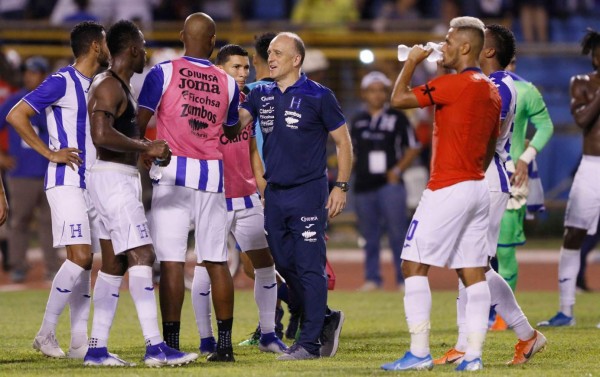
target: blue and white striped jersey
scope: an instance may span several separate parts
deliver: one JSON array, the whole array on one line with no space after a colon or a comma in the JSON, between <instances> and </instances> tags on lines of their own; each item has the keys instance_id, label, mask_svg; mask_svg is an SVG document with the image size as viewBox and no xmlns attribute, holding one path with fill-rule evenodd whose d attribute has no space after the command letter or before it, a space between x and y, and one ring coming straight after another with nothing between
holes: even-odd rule
<instances>
[{"instance_id":1,"label":"blue and white striped jersey","mask_svg":"<svg viewBox=\"0 0 600 377\"><path fill-rule=\"evenodd\" d=\"M47 122L49 137L49 149L56 150L69 147L81 150L82 165L75 171L64 164L49 163L45 179L45 189L65 185L86 188L85 179L86 171L92 166L96 159L96 150L91 139L87 107L88 92L92 79L83 75L72 66L67 66L54 73L35 89L22 99L38 113L45 113Z\"/></svg>"},{"instance_id":2,"label":"blue and white striped jersey","mask_svg":"<svg viewBox=\"0 0 600 377\"><path fill-rule=\"evenodd\" d=\"M489 186L490 191L499 191L508 193L510 189L510 185L508 176L505 165L512 162L509 154L515 117L517 95L515 86L512 77L505 71L498 71L491 74L490 78L498 90L502 101L500 133L496 142L496 149L493 160L487 170L485 176Z\"/></svg>"}]
</instances>

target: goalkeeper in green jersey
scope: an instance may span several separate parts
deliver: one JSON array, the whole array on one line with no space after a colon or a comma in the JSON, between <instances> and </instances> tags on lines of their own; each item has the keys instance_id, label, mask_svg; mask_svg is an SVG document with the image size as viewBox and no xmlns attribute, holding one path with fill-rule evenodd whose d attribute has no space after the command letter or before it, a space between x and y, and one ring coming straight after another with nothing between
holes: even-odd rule
<instances>
[{"instance_id":1,"label":"goalkeeper in green jersey","mask_svg":"<svg viewBox=\"0 0 600 377\"><path fill-rule=\"evenodd\" d=\"M517 102L513 133L510 151L511 158L515 163L515 171L511 177L512 189L508 207L502 219L498 243L497 254L499 273L508 283L514 291L516 287L518 272L518 267L516 257L516 246L524 244L525 240L523 229L523 224L526 211L527 184L520 184L527 180L528 167L538 152L542 150L552 135L554 127L541 94L532 83L511 72L512 77L517 91ZM529 123L533 124L536 129L534 136L526 147L526 132Z\"/></svg>"}]
</instances>

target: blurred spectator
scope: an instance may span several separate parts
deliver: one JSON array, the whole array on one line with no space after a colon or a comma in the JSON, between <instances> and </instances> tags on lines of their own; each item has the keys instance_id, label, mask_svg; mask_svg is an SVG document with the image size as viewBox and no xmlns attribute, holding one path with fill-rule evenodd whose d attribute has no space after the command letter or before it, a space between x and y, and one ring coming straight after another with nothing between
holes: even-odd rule
<instances>
[{"instance_id":1,"label":"blurred spectator","mask_svg":"<svg viewBox=\"0 0 600 377\"><path fill-rule=\"evenodd\" d=\"M9 20L17 20L24 19L25 15L25 11L27 4L27 0L0 0L0 19Z\"/></svg>"},{"instance_id":2,"label":"blurred spectator","mask_svg":"<svg viewBox=\"0 0 600 377\"><path fill-rule=\"evenodd\" d=\"M360 1L364 4L358 6L361 13L361 19L370 19L374 20L373 25L373 29L379 32L388 29L388 25L397 24L397 20L414 20L422 18L440 18L440 0L377 0L375 1Z\"/></svg>"},{"instance_id":3,"label":"blurred spectator","mask_svg":"<svg viewBox=\"0 0 600 377\"><path fill-rule=\"evenodd\" d=\"M11 278L13 282L18 283L24 281L29 268L26 257L30 239L29 230L32 218L37 211L37 226L39 238L46 266L47 279L52 279L62 264L56 250L53 247L50 210L44 191L44 178L48 161L24 143L18 134L6 121L6 116L12 107L16 104L30 91L37 87L46 77L49 71L47 59L37 56L27 59L24 64L23 88L6 100L0 109L0 129L9 128L9 144L8 155L0 154L0 167L7 170L7 184L9 188L10 196L9 201L11 210L9 222L9 259L11 267ZM42 140L48 142L48 133L45 114L38 114L31 119L34 128Z\"/></svg>"},{"instance_id":4,"label":"blurred spectator","mask_svg":"<svg viewBox=\"0 0 600 377\"><path fill-rule=\"evenodd\" d=\"M329 67L329 62L327 58L324 53L320 50L316 49L307 49L305 53L305 57L304 62L302 66L302 71L312 80L320 83L327 86L324 82L327 76L327 71Z\"/></svg>"},{"instance_id":5,"label":"blurred spectator","mask_svg":"<svg viewBox=\"0 0 600 377\"><path fill-rule=\"evenodd\" d=\"M259 20L263 21L282 20L286 20L290 18L290 16L294 2L293 0L281 0L277 1L267 0L238 0L239 4L239 12L248 20Z\"/></svg>"},{"instance_id":6,"label":"blurred spectator","mask_svg":"<svg viewBox=\"0 0 600 377\"><path fill-rule=\"evenodd\" d=\"M548 42L548 2L544 0L515 0L515 4L518 8L520 23L525 42Z\"/></svg>"},{"instance_id":7,"label":"blurred spectator","mask_svg":"<svg viewBox=\"0 0 600 377\"><path fill-rule=\"evenodd\" d=\"M155 15L157 19L164 20L180 20L184 19L191 14L197 12L203 12L208 14L216 21L227 21L240 20L241 18L239 10L242 6L245 10L250 5L251 1L243 0L160 0L156 7Z\"/></svg>"},{"instance_id":8,"label":"blurred spectator","mask_svg":"<svg viewBox=\"0 0 600 377\"><path fill-rule=\"evenodd\" d=\"M74 23L85 21L100 21L97 17L89 11L89 6L90 0L73 0L77 7L77 11L69 15L64 18L63 22Z\"/></svg>"},{"instance_id":9,"label":"blurred spectator","mask_svg":"<svg viewBox=\"0 0 600 377\"><path fill-rule=\"evenodd\" d=\"M298 0L292 11L291 19L293 23L305 26L319 28L327 28L327 31L344 30L349 24L358 20L359 16L358 11L355 5L355 0Z\"/></svg>"},{"instance_id":10,"label":"blurred spectator","mask_svg":"<svg viewBox=\"0 0 600 377\"><path fill-rule=\"evenodd\" d=\"M102 23L109 24L122 19L128 19L140 24L143 29L148 30L152 29L153 15L153 8L159 5L161 0L91 0L87 11ZM58 0L54 8L50 17L50 24L60 26L66 18L78 12L78 6L75 0Z\"/></svg>"},{"instance_id":11,"label":"blurred spectator","mask_svg":"<svg viewBox=\"0 0 600 377\"><path fill-rule=\"evenodd\" d=\"M365 107L353 117L350 130L355 158L355 182L354 187L356 211L359 231L365 242L365 283L360 290L367 291L378 289L382 286L382 278L380 270L380 246L382 235L385 228L393 257L394 269L396 273L396 284L402 289L404 282L401 270L401 254L408 223L406 200L406 192L402 178L403 172L407 170L419 153L419 146L410 123L404 113L389 107L390 89L392 83L382 72L374 71L364 76L361 82L361 92Z\"/></svg>"}]
</instances>

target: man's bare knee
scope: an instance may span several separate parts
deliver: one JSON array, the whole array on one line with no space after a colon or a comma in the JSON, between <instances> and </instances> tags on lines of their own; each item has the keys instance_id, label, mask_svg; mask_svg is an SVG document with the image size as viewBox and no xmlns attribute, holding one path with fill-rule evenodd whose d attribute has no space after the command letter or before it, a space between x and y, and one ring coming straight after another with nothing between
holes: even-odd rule
<instances>
[{"instance_id":1,"label":"man's bare knee","mask_svg":"<svg viewBox=\"0 0 600 377\"><path fill-rule=\"evenodd\" d=\"M91 249L91 245L79 244L81 245L70 245L66 246L67 252L67 259L81 267L86 270L90 270L92 266L93 260Z\"/></svg>"},{"instance_id":2,"label":"man's bare knee","mask_svg":"<svg viewBox=\"0 0 600 377\"><path fill-rule=\"evenodd\" d=\"M578 228L570 227L566 227L563 242L563 247L567 249L577 250L581 248L584 239L587 233L587 230Z\"/></svg>"},{"instance_id":3,"label":"man's bare knee","mask_svg":"<svg viewBox=\"0 0 600 377\"><path fill-rule=\"evenodd\" d=\"M269 249L264 247L263 249L251 250L246 252L247 257L248 256L252 263L253 269L257 269L270 267L274 265L273 259Z\"/></svg>"},{"instance_id":4,"label":"man's bare knee","mask_svg":"<svg viewBox=\"0 0 600 377\"><path fill-rule=\"evenodd\" d=\"M152 246L148 245L145 245L132 249L127 252L129 267L138 266L152 266L155 260L155 255Z\"/></svg>"},{"instance_id":5,"label":"man's bare knee","mask_svg":"<svg viewBox=\"0 0 600 377\"><path fill-rule=\"evenodd\" d=\"M430 266L416 262L411 261L403 260L401 268L402 268L402 272L405 278L408 278L414 276L428 276L428 271Z\"/></svg>"}]
</instances>

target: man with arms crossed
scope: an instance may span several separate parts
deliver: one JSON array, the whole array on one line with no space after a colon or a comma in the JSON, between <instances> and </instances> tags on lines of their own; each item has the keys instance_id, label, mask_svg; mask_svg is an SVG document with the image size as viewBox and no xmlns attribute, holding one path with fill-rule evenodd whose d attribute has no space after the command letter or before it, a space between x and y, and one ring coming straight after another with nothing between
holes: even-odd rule
<instances>
[{"instance_id":1,"label":"man with arms crossed","mask_svg":"<svg viewBox=\"0 0 600 377\"><path fill-rule=\"evenodd\" d=\"M160 299L164 339L170 347L178 349L181 312L185 292L183 272L190 222L194 223L197 260L206 266L212 285L212 295L219 334L216 351L208 356L208 361L234 361L231 340L231 332L233 321L233 281L227 266L226 233L227 213L224 192L222 154L218 148L221 125L225 123L234 125L238 120L239 91L234 79L208 61L216 42L216 25L210 17L203 13L194 13L187 18L180 36L185 48L185 57L161 63L153 67L146 78L139 99L140 107L138 117L143 136L147 123L155 112L157 117L157 137L167 141L173 153L170 163L165 168L154 166L149 173L156 178L153 191L151 226L157 257L161 264Z\"/></svg>"},{"instance_id":2,"label":"man with arms crossed","mask_svg":"<svg viewBox=\"0 0 600 377\"><path fill-rule=\"evenodd\" d=\"M565 232L561 249L558 275L560 300L559 312L549 320L539 323L538 326L575 326L574 310L576 291L576 279L580 264L580 250L586 234L595 234L600 214L600 176L598 172L600 164L600 34L590 28L581 43L583 56L591 53L593 72L572 77L570 86L571 102L571 112L578 127L583 130L583 156L572 185L565 215Z\"/></svg>"},{"instance_id":3,"label":"man with arms crossed","mask_svg":"<svg viewBox=\"0 0 600 377\"><path fill-rule=\"evenodd\" d=\"M91 137L97 148L98 160L90 171L89 182L90 195L98 211L103 232L109 235L109 240L101 240L104 245L102 254L103 264L94 289L94 317L88 352L84 359L84 365L97 366L126 366L130 364L107 352L108 337L116 309L122 277L125 272L129 271L129 291L135 304L146 345L145 364L149 366L176 365L186 364L196 359L199 355L182 353L167 346L163 341L158 326L156 303L152 278L152 267L155 257L149 230L141 199L141 184L137 167L138 153L146 153L149 158L167 160L171 154L166 142L162 140L151 142L140 140L140 131L136 121L137 105L131 92L130 80L133 73L141 73L145 64L146 56L144 37L135 24L130 21L122 20L113 25L107 33L107 44L112 57L112 63L108 70L95 78L90 90L88 108L91 126Z\"/></svg>"},{"instance_id":4,"label":"man with arms crossed","mask_svg":"<svg viewBox=\"0 0 600 377\"><path fill-rule=\"evenodd\" d=\"M291 290L301 302L303 317L300 336L296 343L280 356L278 360L298 360L319 358L322 350L321 342L325 343L330 339L320 339L327 309L327 278L325 272L326 247L325 242L325 229L327 218L337 216L345 207L352 157L350 137L346 123L338 103L331 91L300 73L305 53L304 43L296 34L285 32L277 35L270 44L268 62L272 83L256 87L250 93L240 109L240 122L234 127L224 127L225 134L232 139L242 127L255 119L259 120L264 139L263 154L265 162L265 177L267 184L264 194L265 202L265 230L278 272L283 276ZM328 193L326 170L326 143L329 133L336 144L339 168L338 181L332 191ZM343 317L342 312L332 312L330 317L335 317L336 331L333 348L326 350L325 356L334 355Z\"/></svg>"},{"instance_id":5,"label":"man with arms crossed","mask_svg":"<svg viewBox=\"0 0 600 377\"><path fill-rule=\"evenodd\" d=\"M74 64L63 68L49 77L37 88L25 96L8 114L7 121L14 127L25 142L49 161L45 184L46 194L51 210L54 247L66 246L67 258L54 278L41 327L33 342L33 347L47 356L60 358L65 356L56 339L55 332L59 317L66 305L70 304L71 330L71 341L68 357L83 358L87 350L87 326L90 304L90 276L92 264L92 249L97 250L99 234L96 213L88 193L85 178L87 170L92 166L96 158L96 151L89 133L89 123L86 104L91 79L102 66L108 66L109 57L104 28L95 22L81 22L72 29L70 40L75 60ZM46 115L50 142L48 146L38 137L29 119L43 111Z\"/></svg>"},{"instance_id":6,"label":"man with arms crossed","mask_svg":"<svg viewBox=\"0 0 600 377\"><path fill-rule=\"evenodd\" d=\"M481 354L486 332L490 301L490 292L485 277L489 247L487 237L489 222L490 194L484 174L493 156L499 131L501 100L495 87L479 68L479 56L484 44L484 24L478 19L471 17L460 17L452 20L442 50L442 65L459 73L440 76L424 85L411 89L409 85L415 69L431 52L419 46L413 47L396 82L391 101L393 107L404 109L435 105L435 117L431 177L408 230L402 254L403 258L402 270L405 277L405 291L404 304L409 331L411 335L410 351L398 360L382 365L383 370L401 370L432 369L433 363L429 349L431 295L427 275L431 265L455 269L466 288L467 303L466 314L468 344L465 357L456 370L479 370L483 368Z\"/></svg>"},{"instance_id":7,"label":"man with arms crossed","mask_svg":"<svg viewBox=\"0 0 600 377\"><path fill-rule=\"evenodd\" d=\"M490 202L488 239L490 258L494 257L502 218L508 202L510 187L505 166L513 164L508 153L510 149L517 101L516 89L510 74L504 70L514 56L516 49L514 36L510 30L500 25L486 25L484 46L480 55L479 62L484 73L489 76L498 89L502 102L500 135L497 140L494 160L487 169L486 176L490 192ZM519 306L509 285L499 274L488 266L486 270L486 278L490 291L492 307L507 320L519 339L513 359L508 363L512 365L525 363L547 343L543 334L533 329ZM457 301L457 320L459 335L455 346L433 362L437 364L456 363L461 362L468 344L467 337L466 309L467 301L465 286L459 280L459 295ZM527 185L522 179L517 183L513 180L513 185ZM521 178L518 174L512 174L512 179ZM526 170L520 174L527 174Z\"/></svg>"}]
</instances>

